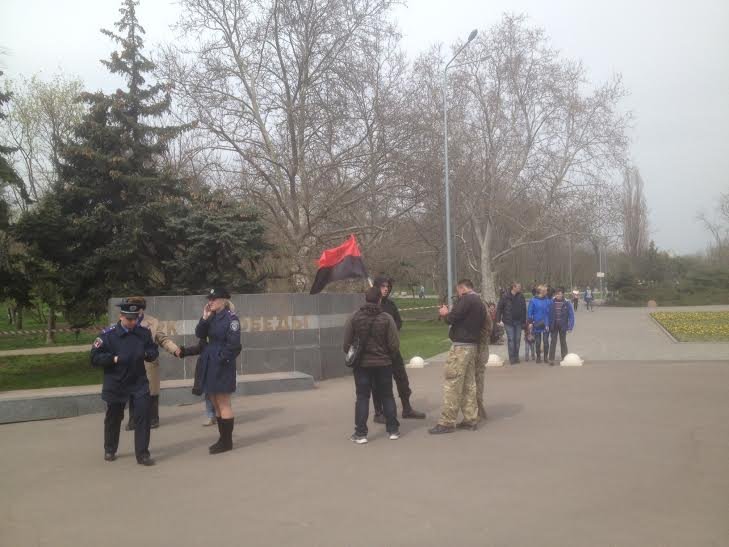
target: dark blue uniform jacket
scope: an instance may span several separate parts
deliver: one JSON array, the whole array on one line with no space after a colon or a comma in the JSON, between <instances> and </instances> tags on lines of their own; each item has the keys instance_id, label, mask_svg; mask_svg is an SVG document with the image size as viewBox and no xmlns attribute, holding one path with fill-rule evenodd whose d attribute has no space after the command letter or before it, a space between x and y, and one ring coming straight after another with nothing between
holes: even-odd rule
<instances>
[{"instance_id":1,"label":"dark blue uniform jacket","mask_svg":"<svg viewBox=\"0 0 729 547\"><path fill-rule=\"evenodd\" d=\"M195 335L205 342L201 352L197 367L203 386L203 393L233 393L236 389L236 359L242 350L241 342L240 323L238 317L227 308L214 314L206 320L201 318L195 330Z\"/></svg>"},{"instance_id":2,"label":"dark blue uniform jacket","mask_svg":"<svg viewBox=\"0 0 729 547\"><path fill-rule=\"evenodd\" d=\"M122 327L120 322L103 331L93 343L91 351L91 365L97 367L102 367L104 372L102 399L107 402L126 402L132 394L141 395L149 391L144 362L156 360L159 355L158 348L152 338L150 330L140 325L128 331ZM113 362L114 356L118 356L118 363Z\"/></svg>"}]
</instances>

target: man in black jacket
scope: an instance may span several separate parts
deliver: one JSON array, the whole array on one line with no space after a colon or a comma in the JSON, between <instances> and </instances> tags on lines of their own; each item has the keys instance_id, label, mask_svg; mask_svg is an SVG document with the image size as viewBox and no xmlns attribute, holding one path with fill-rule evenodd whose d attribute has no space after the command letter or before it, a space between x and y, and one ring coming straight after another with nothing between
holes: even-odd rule
<instances>
[{"instance_id":1,"label":"man in black jacket","mask_svg":"<svg viewBox=\"0 0 729 547\"><path fill-rule=\"evenodd\" d=\"M398 393L402 403L402 418L407 419L424 419L426 415L413 409L410 403L410 399L412 392L409 385L409 380L402 355L399 350L392 357L392 370ZM396 304L390 297L392 292L393 279L381 276L374 279L374 286L379 288L381 296L380 305L383 311L393 318L398 331L400 331L403 322ZM384 424L385 420L383 405L379 394L374 389L372 395L375 412L374 422Z\"/></svg>"},{"instance_id":2,"label":"man in black jacket","mask_svg":"<svg viewBox=\"0 0 729 547\"><path fill-rule=\"evenodd\" d=\"M522 328L526 321L527 317L527 311L526 302L522 293L521 284L513 282L511 286L511 290L505 293L501 298L498 304L496 322L503 324L507 335L508 351L510 364L514 364L519 363L519 356Z\"/></svg>"},{"instance_id":3,"label":"man in black jacket","mask_svg":"<svg viewBox=\"0 0 729 547\"><path fill-rule=\"evenodd\" d=\"M473 290L473 284L469 279L460 280L457 287L459 297L451 311L444 305L440 307L439 314L450 326L449 335L452 345L446 362L442 413L437 425L428 431L432 434L452 433L456 428L476 430L479 419L475 370L477 357L486 315L486 309L479 296ZM463 421L456 426L459 411L463 412Z\"/></svg>"}]
</instances>

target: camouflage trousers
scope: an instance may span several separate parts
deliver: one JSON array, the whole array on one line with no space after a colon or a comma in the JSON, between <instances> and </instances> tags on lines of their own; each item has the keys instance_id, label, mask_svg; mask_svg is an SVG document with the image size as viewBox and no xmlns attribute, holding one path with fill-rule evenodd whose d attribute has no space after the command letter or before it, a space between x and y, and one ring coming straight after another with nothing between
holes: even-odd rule
<instances>
[{"instance_id":1,"label":"camouflage trousers","mask_svg":"<svg viewBox=\"0 0 729 547\"><path fill-rule=\"evenodd\" d=\"M477 392L475 369L477 350L477 346L457 346L453 345L449 353L445 366L445 374L443 392L443 404L439 424L450 427L455 426L458 417L459 411L463 413L464 421L474 424L478 419Z\"/></svg>"},{"instance_id":2,"label":"camouflage trousers","mask_svg":"<svg viewBox=\"0 0 729 547\"><path fill-rule=\"evenodd\" d=\"M478 349L475 365L475 378L477 397L478 416L481 420L486 418L486 412L484 402L485 376L486 366L489 356L489 349L488 344L481 344Z\"/></svg>"}]
</instances>

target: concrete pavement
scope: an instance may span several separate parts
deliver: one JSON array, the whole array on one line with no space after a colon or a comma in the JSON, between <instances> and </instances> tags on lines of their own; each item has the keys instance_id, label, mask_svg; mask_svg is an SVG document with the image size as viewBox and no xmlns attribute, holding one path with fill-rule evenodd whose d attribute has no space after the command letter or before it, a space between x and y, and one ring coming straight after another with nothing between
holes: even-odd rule
<instances>
[{"instance_id":1,"label":"concrete pavement","mask_svg":"<svg viewBox=\"0 0 729 547\"><path fill-rule=\"evenodd\" d=\"M353 421L353 385L350 377L327 381L313 391L238 398L234 404L237 415L234 452L215 457L207 455L207 446L215 440L212 429L201 427L203 405L163 408L162 427L152 433L152 451L159 465L145 469L134 463L131 434L123 432L119 461L103 462L101 413L63 420L0 425L0 544L11 546L196 546L206 544L328 546L729 546L729 362L591 362L579 369L526 365L487 370L487 423L478 431L431 437L425 430L436 421L441 397L441 365L410 371L416 406L429 412L427 421L403 421L401 440L387 441L382 426L372 425L369 445L357 446L348 441Z\"/></svg>"},{"instance_id":2,"label":"concrete pavement","mask_svg":"<svg viewBox=\"0 0 729 547\"><path fill-rule=\"evenodd\" d=\"M729 343L681 343L673 341L649 315L651 311L728 311L729 306L674 307L662 307L655 310L638 308L597 307L594 312L587 311L581 301L577 314L575 330L569 334L567 339L569 351L577 353L586 361L674 361L729 360ZM506 345L500 345L491 347L493 353L497 353L505 360L508 356ZM524 354L524 345L522 340L521 359ZM555 353L559 360L559 346Z\"/></svg>"}]
</instances>

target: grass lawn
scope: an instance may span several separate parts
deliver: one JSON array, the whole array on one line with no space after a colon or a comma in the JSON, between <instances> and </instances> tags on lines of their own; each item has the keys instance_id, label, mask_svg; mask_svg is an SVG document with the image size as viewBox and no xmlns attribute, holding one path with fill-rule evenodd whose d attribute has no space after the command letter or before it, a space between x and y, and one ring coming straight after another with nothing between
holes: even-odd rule
<instances>
[{"instance_id":1,"label":"grass lawn","mask_svg":"<svg viewBox=\"0 0 729 547\"><path fill-rule=\"evenodd\" d=\"M0 391L98 384L102 384L102 370L91 368L89 352L49 355L44 355L0 357Z\"/></svg>"},{"instance_id":2,"label":"grass lawn","mask_svg":"<svg viewBox=\"0 0 729 547\"><path fill-rule=\"evenodd\" d=\"M439 302L437 298L433 297L423 298L425 299L395 298L393 300L399 308L404 321L413 320L432 320L437 318L437 309Z\"/></svg>"},{"instance_id":3,"label":"grass lawn","mask_svg":"<svg viewBox=\"0 0 729 547\"><path fill-rule=\"evenodd\" d=\"M0 350L8 350L59 346L91 344L98 334L93 332L80 332L77 338L75 333L56 333L56 343L48 345L45 342L45 334L18 336L13 335L7 336L0 336Z\"/></svg>"},{"instance_id":4,"label":"grass lawn","mask_svg":"<svg viewBox=\"0 0 729 547\"><path fill-rule=\"evenodd\" d=\"M446 351L450 348L450 341L448 338L448 327L443 321L431 320L429 321L406 321L400 333L400 346L402 355L406 363L414 356L419 356L424 358L428 358Z\"/></svg>"},{"instance_id":5,"label":"grass lawn","mask_svg":"<svg viewBox=\"0 0 729 547\"><path fill-rule=\"evenodd\" d=\"M655 312L650 315L655 319L679 341L684 342L729 342L729 312Z\"/></svg>"}]
</instances>

